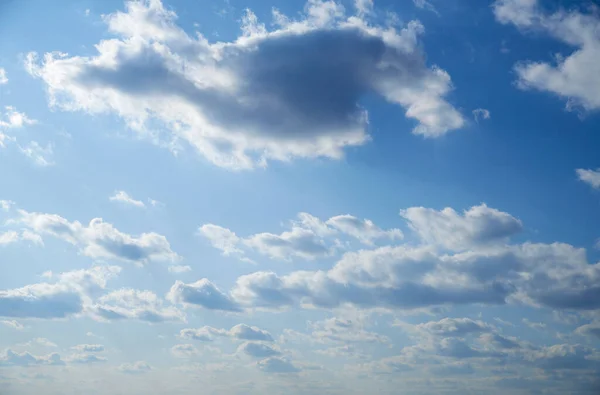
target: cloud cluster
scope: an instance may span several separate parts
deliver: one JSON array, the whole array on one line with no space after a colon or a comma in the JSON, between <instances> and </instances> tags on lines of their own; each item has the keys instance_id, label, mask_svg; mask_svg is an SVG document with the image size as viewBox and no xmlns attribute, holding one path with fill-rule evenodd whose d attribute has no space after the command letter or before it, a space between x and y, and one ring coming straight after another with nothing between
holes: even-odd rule
<instances>
[{"instance_id":1,"label":"cloud cluster","mask_svg":"<svg viewBox=\"0 0 600 395\"><path fill-rule=\"evenodd\" d=\"M496 19L503 24L512 24L524 31L537 31L547 34L572 48L573 52L566 56L558 55L553 63L538 61L526 61L516 64L515 70L518 76L519 86L525 89L533 89L549 92L567 100L567 108L580 107L586 110L595 110L600 109L600 97L596 94L600 88L600 81L596 77L600 72L600 37L597 33L600 22L600 17L594 12L585 13L578 9L567 10L563 9L553 12L544 9L538 0L497 0L493 6Z\"/></svg>"},{"instance_id":2,"label":"cloud cluster","mask_svg":"<svg viewBox=\"0 0 600 395\"><path fill-rule=\"evenodd\" d=\"M43 356L37 356L27 352L19 353L8 349L2 354L0 354L0 366L24 366L47 365L63 365L66 363L61 358L59 354L55 353Z\"/></svg>"},{"instance_id":3,"label":"cloud cluster","mask_svg":"<svg viewBox=\"0 0 600 395\"><path fill-rule=\"evenodd\" d=\"M159 261L176 262L180 257L172 251L169 243L165 236L152 232L134 236L122 232L115 228L112 224L104 222L101 218L93 218L87 226L77 221L71 222L59 215L18 210L18 217L11 220L11 223L25 226L40 235L50 235L61 239L80 248L82 254L94 258L115 259L135 263L141 265L153 261Z\"/></svg>"},{"instance_id":4,"label":"cloud cluster","mask_svg":"<svg viewBox=\"0 0 600 395\"><path fill-rule=\"evenodd\" d=\"M222 251L225 256L234 255L243 256L246 250L251 250L274 259L282 259L287 260L293 257L298 257L309 260L332 255L340 244L340 240L336 237L345 236L355 239L366 245L372 246L376 240L399 240L403 238L403 233L398 229L383 230L368 219L360 219L351 215L340 215L332 217L325 221L306 213L299 213L296 221L292 221L290 229L279 234L275 234L266 232L254 234L244 238L238 236L232 230L213 224L205 224L199 228L199 234L209 240L212 246Z\"/></svg>"},{"instance_id":5,"label":"cloud cluster","mask_svg":"<svg viewBox=\"0 0 600 395\"><path fill-rule=\"evenodd\" d=\"M220 290L206 278L193 284L176 283L170 291L177 300L214 309L239 311L243 308L278 309L294 306L329 308L350 305L363 308L414 309L448 305L516 303L561 310L566 309L585 311L600 309L600 265L588 263L585 250L562 243L545 244L539 243L507 244L509 237L522 229L521 222L507 213L482 205L466 210L463 216L448 208L439 211L423 208L414 208L400 211L424 244L416 245L381 246L373 249L348 252L329 270L309 271L296 271L281 276L271 272L261 271L241 276L229 293Z\"/></svg>"},{"instance_id":6,"label":"cloud cluster","mask_svg":"<svg viewBox=\"0 0 600 395\"><path fill-rule=\"evenodd\" d=\"M153 323L173 321L184 321L185 317L179 310L172 306L165 307L163 301L154 292L129 289L120 289L102 296L97 300L92 308L93 313L101 319L111 321L115 320L132 319Z\"/></svg>"},{"instance_id":7,"label":"cloud cluster","mask_svg":"<svg viewBox=\"0 0 600 395\"><path fill-rule=\"evenodd\" d=\"M181 330L179 336L184 339L191 339L206 342L212 341L217 337L226 337L238 340L259 341L273 342L274 340L270 333L255 326L250 326L243 324L238 324L229 330L214 328L209 326L205 326L197 329L189 328Z\"/></svg>"},{"instance_id":8,"label":"cloud cluster","mask_svg":"<svg viewBox=\"0 0 600 395\"><path fill-rule=\"evenodd\" d=\"M57 275L55 283L40 283L28 285L20 288L5 290L0 290L0 317L31 318L40 318L44 319L63 318L82 313L88 309L92 302L92 296L103 290L108 280L114 277L120 272L120 268L115 266L105 267L96 266L90 269L67 272Z\"/></svg>"},{"instance_id":9,"label":"cloud cluster","mask_svg":"<svg viewBox=\"0 0 600 395\"><path fill-rule=\"evenodd\" d=\"M264 165L270 160L285 161L295 157L317 157L340 158L346 147L365 144L370 138L366 131L369 114L358 104L363 96L374 93L403 108L407 117L417 122L414 133L429 137L436 137L463 126L464 118L444 97L452 90L451 77L438 66L428 66L417 39L425 30L417 20L402 26L372 24L366 16L368 6L359 7L358 15L347 15L343 6L331 0L309 0L300 18L295 20L273 10L273 30L268 30L249 9L242 19L242 34L233 41L211 43L199 33L193 38L176 24L177 15L157 0L126 2L126 12L116 12L103 17L113 38L104 40L95 45L98 52L95 56L72 56L60 53L46 53L40 62L35 54L29 54L26 63L28 71L45 83L51 105L64 110L94 113L114 113L123 118L130 128L174 148L184 141L215 165L237 169L245 169ZM150 123L161 123L164 133L151 131Z\"/></svg>"}]
</instances>

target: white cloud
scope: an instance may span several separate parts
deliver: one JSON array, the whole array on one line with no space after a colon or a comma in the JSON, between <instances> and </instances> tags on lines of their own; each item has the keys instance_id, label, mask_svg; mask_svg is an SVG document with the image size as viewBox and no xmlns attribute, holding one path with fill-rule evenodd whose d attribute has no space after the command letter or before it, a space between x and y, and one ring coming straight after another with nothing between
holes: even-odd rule
<instances>
[{"instance_id":1,"label":"white cloud","mask_svg":"<svg viewBox=\"0 0 600 395\"><path fill-rule=\"evenodd\" d=\"M97 344L81 344L71 347L74 350L79 352L80 353L89 353L102 352L106 349L103 345Z\"/></svg>"},{"instance_id":2,"label":"white cloud","mask_svg":"<svg viewBox=\"0 0 600 395\"><path fill-rule=\"evenodd\" d=\"M519 63L515 66L519 85L522 89L533 89L549 92L561 97L567 101L567 108L580 107L586 110L595 110L600 109L600 97L596 94L600 89L600 81L597 77L600 73L600 38L597 33L600 17L594 12L584 13L575 7L570 10L561 9L553 13L547 12L537 0L497 0L494 4L494 10L497 20L504 24L512 24L523 30L530 30L544 32L574 49L568 56L558 55L553 63L538 61L527 61Z\"/></svg>"},{"instance_id":3,"label":"white cloud","mask_svg":"<svg viewBox=\"0 0 600 395\"><path fill-rule=\"evenodd\" d=\"M37 166L45 167L54 165L52 158L54 153L53 150L53 145L50 143L43 147L39 143L35 141L30 141L27 145L23 146L19 146L20 151L26 156L32 160Z\"/></svg>"},{"instance_id":4,"label":"white cloud","mask_svg":"<svg viewBox=\"0 0 600 395\"><path fill-rule=\"evenodd\" d=\"M110 321L128 319L134 319L151 323L156 323L174 321L176 322L185 320L185 316L177 309L171 306L165 307L163 301L157 295L150 291L142 291L131 289L121 289L109 293L100 297L93 307L94 314L101 319Z\"/></svg>"},{"instance_id":5,"label":"white cloud","mask_svg":"<svg viewBox=\"0 0 600 395\"><path fill-rule=\"evenodd\" d=\"M265 165L270 160L288 161L293 158L342 157L346 147L362 145L371 139L366 132L368 113L357 104L361 97L371 91L404 108L406 117L417 121L414 133L428 137L436 137L463 126L464 118L444 98L453 89L449 74L437 66L428 67L418 43L418 36L425 30L419 22L411 21L402 29L371 24L358 15L346 16L343 6L332 1L313 1L308 1L301 19L294 20L274 11L274 30L268 31L249 10L242 20L242 34L235 41L211 43L203 36L192 37L175 24L176 14L164 8L160 1L126 3L126 12L118 12L104 16L109 32L117 37L98 42L96 56L69 56L57 52L45 54L40 62L34 53L27 56L26 69L46 84L50 105L64 110L117 114L134 130L174 149L186 142L215 165L236 169L245 169ZM157 120L165 126L166 136L149 130L145 125Z\"/></svg>"},{"instance_id":6,"label":"white cloud","mask_svg":"<svg viewBox=\"0 0 600 395\"><path fill-rule=\"evenodd\" d=\"M18 241L19 239L19 234L15 231L6 231L8 232L0 233L0 245L5 245L13 243Z\"/></svg>"},{"instance_id":7,"label":"white cloud","mask_svg":"<svg viewBox=\"0 0 600 395\"><path fill-rule=\"evenodd\" d=\"M366 16L372 14L374 10L374 1L372 0L354 0L354 4L359 16Z\"/></svg>"},{"instance_id":8,"label":"white cloud","mask_svg":"<svg viewBox=\"0 0 600 395\"><path fill-rule=\"evenodd\" d=\"M278 357L271 357L266 359L265 359L258 362L257 365L259 369L265 372L272 373L295 373L301 370L290 362L282 358Z\"/></svg>"},{"instance_id":9,"label":"white cloud","mask_svg":"<svg viewBox=\"0 0 600 395\"><path fill-rule=\"evenodd\" d=\"M538 330L542 330L546 328L546 323L540 322L533 322L529 320L526 318L525 318L521 320L523 323L532 329Z\"/></svg>"},{"instance_id":10,"label":"white cloud","mask_svg":"<svg viewBox=\"0 0 600 395\"><path fill-rule=\"evenodd\" d=\"M9 129L14 128L21 128L25 126L32 125L38 122L28 117L25 113L17 111L15 107L11 106L5 106L5 111L3 116L0 120L0 128L5 128Z\"/></svg>"},{"instance_id":11,"label":"white cloud","mask_svg":"<svg viewBox=\"0 0 600 395\"><path fill-rule=\"evenodd\" d=\"M65 365L59 354L55 353L43 356L36 356L26 352L21 353L15 352L8 348L3 354L0 354L0 366L23 366L46 365Z\"/></svg>"},{"instance_id":12,"label":"white cloud","mask_svg":"<svg viewBox=\"0 0 600 395\"><path fill-rule=\"evenodd\" d=\"M81 253L92 258L116 259L140 264L144 264L151 261L161 261L174 262L179 260L179 256L172 250L166 237L153 232L134 236L121 232L112 225L105 222L100 218L95 218L86 226L77 221L71 222L61 216L54 214L39 213L22 210L18 210L19 216L9 222L23 225L42 235L50 235L61 239L80 248Z\"/></svg>"},{"instance_id":13,"label":"white cloud","mask_svg":"<svg viewBox=\"0 0 600 395\"><path fill-rule=\"evenodd\" d=\"M8 200L0 200L0 209L7 212L11 210L11 209L15 204L15 202Z\"/></svg>"},{"instance_id":14,"label":"white cloud","mask_svg":"<svg viewBox=\"0 0 600 395\"><path fill-rule=\"evenodd\" d=\"M12 328L16 330L22 330L25 328L22 324L15 320L0 320L0 324L2 324L8 327Z\"/></svg>"},{"instance_id":15,"label":"white cloud","mask_svg":"<svg viewBox=\"0 0 600 395\"><path fill-rule=\"evenodd\" d=\"M368 219L360 219L349 214L334 216L325 221L306 213L299 213L297 221L292 221L290 229L279 234L264 232L255 234L242 238L229 229L213 224L205 224L199 228L199 234L208 239L212 246L222 251L225 256L234 255L243 256L246 250L252 250L271 258L287 260L293 257L298 257L309 260L333 255L340 242L334 236L346 235L358 240L366 245L373 245L375 241L383 239L398 240L403 238L402 232L398 229L383 230Z\"/></svg>"},{"instance_id":16,"label":"white cloud","mask_svg":"<svg viewBox=\"0 0 600 395\"><path fill-rule=\"evenodd\" d=\"M172 265L168 267L168 271L171 273L178 274L185 273L191 271L192 269L190 266L186 265Z\"/></svg>"},{"instance_id":17,"label":"white cloud","mask_svg":"<svg viewBox=\"0 0 600 395\"><path fill-rule=\"evenodd\" d=\"M257 342L245 342L238 347L237 352L245 354L251 357L261 359L279 355L282 353L276 348L268 344Z\"/></svg>"},{"instance_id":18,"label":"white cloud","mask_svg":"<svg viewBox=\"0 0 600 395\"><path fill-rule=\"evenodd\" d=\"M137 207L144 208L145 206L144 202L137 200L133 198L128 194L124 191L120 190L122 191L116 191L113 196L109 197L109 201L114 202L118 202Z\"/></svg>"},{"instance_id":19,"label":"white cloud","mask_svg":"<svg viewBox=\"0 0 600 395\"><path fill-rule=\"evenodd\" d=\"M5 69L0 67L0 85L7 84L9 80L8 81L7 73Z\"/></svg>"},{"instance_id":20,"label":"white cloud","mask_svg":"<svg viewBox=\"0 0 600 395\"><path fill-rule=\"evenodd\" d=\"M191 344L179 344L172 347L171 350L172 355L178 358L189 358L195 356L199 354L199 350L194 346Z\"/></svg>"},{"instance_id":21,"label":"white cloud","mask_svg":"<svg viewBox=\"0 0 600 395\"><path fill-rule=\"evenodd\" d=\"M418 8L430 11L435 13L439 15L438 11L437 10L433 4L426 0L413 0L413 4Z\"/></svg>"},{"instance_id":22,"label":"white cloud","mask_svg":"<svg viewBox=\"0 0 600 395\"><path fill-rule=\"evenodd\" d=\"M39 283L25 286L20 288L5 290L0 290L0 317L27 318L38 318L42 319L63 318L73 315L81 314L87 311L92 301L91 296L104 289L108 280L116 276L120 271L119 267L112 266L108 267L97 266L89 269L67 272L56 275L55 283Z\"/></svg>"},{"instance_id":23,"label":"white cloud","mask_svg":"<svg viewBox=\"0 0 600 395\"><path fill-rule=\"evenodd\" d=\"M124 373L129 374L141 374L149 372L153 369L149 364L143 361L138 361L134 363L129 363L121 364L118 368L118 370Z\"/></svg>"},{"instance_id":24,"label":"white cloud","mask_svg":"<svg viewBox=\"0 0 600 395\"><path fill-rule=\"evenodd\" d=\"M479 245L491 244L505 241L511 236L522 230L522 223L509 214L486 206L485 204L469 208L461 215L451 208L446 208L440 211L421 207L414 207L401 211L400 215L409 221L409 226L426 242L433 245L439 245L450 250L460 250Z\"/></svg>"},{"instance_id":25,"label":"white cloud","mask_svg":"<svg viewBox=\"0 0 600 395\"><path fill-rule=\"evenodd\" d=\"M85 353L79 353L68 356L65 360L70 363L81 364L89 364L102 363L107 362L107 358L95 354Z\"/></svg>"},{"instance_id":26,"label":"white cloud","mask_svg":"<svg viewBox=\"0 0 600 395\"><path fill-rule=\"evenodd\" d=\"M11 230L6 232L0 233L0 245L6 245L14 243L20 241L28 241L34 244L39 246L43 246L44 244L42 239L39 235L28 230L25 230L20 233Z\"/></svg>"},{"instance_id":27,"label":"white cloud","mask_svg":"<svg viewBox=\"0 0 600 395\"><path fill-rule=\"evenodd\" d=\"M472 111L472 113L474 118L477 123L480 119L482 120L486 120L490 119L491 115L489 110L481 108L478 108Z\"/></svg>"},{"instance_id":28,"label":"white cloud","mask_svg":"<svg viewBox=\"0 0 600 395\"><path fill-rule=\"evenodd\" d=\"M582 335L593 336L599 338L600 338L600 322L594 322L592 323L583 325L579 327L575 330L576 333Z\"/></svg>"},{"instance_id":29,"label":"white cloud","mask_svg":"<svg viewBox=\"0 0 600 395\"><path fill-rule=\"evenodd\" d=\"M584 182L591 186L592 188L596 189L600 189L600 169L593 170L591 169L577 169L576 172L579 180Z\"/></svg>"},{"instance_id":30,"label":"white cloud","mask_svg":"<svg viewBox=\"0 0 600 395\"><path fill-rule=\"evenodd\" d=\"M197 329L187 328L180 331L179 337L186 339L191 339L206 342L213 341L215 337L227 337L238 340L261 341L271 342L275 340L270 333L257 327L243 324L238 324L229 330L223 329L219 329L207 326Z\"/></svg>"},{"instance_id":31,"label":"white cloud","mask_svg":"<svg viewBox=\"0 0 600 395\"><path fill-rule=\"evenodd\" d=\"M173 285L167 295L167 300L176 304L182 304L185 306L197 306L212 310L218 310L234 312L240 311L239 305L207 279L202 279L194 283L188 284L178 281Z\"/></svg>"}]
</instances>

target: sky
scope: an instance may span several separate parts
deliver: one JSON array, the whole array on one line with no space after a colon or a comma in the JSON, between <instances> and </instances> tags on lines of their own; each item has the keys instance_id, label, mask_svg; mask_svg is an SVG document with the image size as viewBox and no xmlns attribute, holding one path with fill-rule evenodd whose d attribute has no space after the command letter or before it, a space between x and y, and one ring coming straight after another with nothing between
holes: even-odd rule
<instances>
[{"instance_id":1,"label":"sky","mask_svg":"<svg viewBox=\"0 0 600 395\"><path fill-rule=\"evenodd\" d=\"M60 394L400 394L597 394L600 389L600 135L600 9L591 2L526 0L205 0L65 0L60 2L0 0L0 391L1 395Z\"/></svg>"}]
</instances>

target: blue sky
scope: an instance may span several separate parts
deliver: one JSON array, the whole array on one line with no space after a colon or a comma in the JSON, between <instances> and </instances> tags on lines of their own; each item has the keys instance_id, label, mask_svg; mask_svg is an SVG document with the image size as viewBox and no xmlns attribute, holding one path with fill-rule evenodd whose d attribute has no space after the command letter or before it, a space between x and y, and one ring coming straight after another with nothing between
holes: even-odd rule
<instances>
[{"instance_id":1,"label":"blue sky","mask_svg":"<svg viewBox=\"0 0 600 395\"><path fill-rule=\"evenodd\" d=\"M579 2L530 0L298 1L63 1L60 7L45 1L0 2L0 258L0 392L8 394L163 394L365 393L450 394L479 393L596 394L600 386L600 253L600 165L597 160L600 99L600 21L597 7Z\"/></svg>"}]
</instances>

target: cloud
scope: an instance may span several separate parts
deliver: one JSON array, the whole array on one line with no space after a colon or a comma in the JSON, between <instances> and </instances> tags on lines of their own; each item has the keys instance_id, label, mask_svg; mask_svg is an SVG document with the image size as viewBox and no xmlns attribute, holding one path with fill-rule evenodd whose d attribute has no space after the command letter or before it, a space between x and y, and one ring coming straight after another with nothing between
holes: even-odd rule
<instances>
[{"instance_id":1,"label":"cloud","mask_svg":"<svg viewBox=\"0 0 600 395\"><path fill-rule=\"evenodd\" d=\"M82 344L74 346L73 345L72 349L77 351L80 353L89 353L102 352L106 349L103 345L97 344Z\"/></svg>"},{"instance_id":2,"label":"cloud","mask_svg":"<svg viewBox=\"0 0 600 395\"><path fill-rule=\"evenodd\" d=\"M185 273L191 271L192 269L190 266L186 265L172 265L168 267L168 271L171 273L178 274Z\"/></svg>"},{"instance_id":3,"label":"cloud","mask_svg":"<svg viewBox=\"0 0 600 395\"><path fill-rule=\"evenodd\" d=\"M0 85L2 85L7 84L9 80L8 81L7 73L5 69L0 67Z\"/></svg>"},{"instance_id":4,"label":"cloud","mask_svg":"<svg viewBox=\"0 0 600 395\"><path fill-rule=\"evenodd\" d=\"M17 111L15 107L11 106L5 106L5 111L3 117L0 118L0 128L12 129L15 128L21 128L25 126L32 125L37 123L37 121L28 117L25 113Z\"/></svg>"},{"instance_id":5,"label":"cloud","mask_svg":"<svg viewBox=\"0 0 600 395\"><path fill-rule=\"evenodd\" d=\"M432 321L425 323L416 325L415 329L419 331L424 331L435 336L450 337L463 337L468 334L489 332L493 330L493 327L481 321L469 319L470 318L445 318L438 321Z\"/></svg>"},{"instance_id":6,"label":"cloud","mask_svg":"<svg viewBox=\"0 0 600 395\"><path fill-rule=\"evenodd\" d=\"M14 243L20 241L28 241L34 244L39 246L43 246L44 244L42 239L39 235L28 230L23 230L20 234L15 231L7 231L0 234L0 245L6 245Z\"/></svg>"},{"instance_id":7,"label":"cloud","mask_svg":"<svg viewBox=\"0 0 600 395\"><path fill-rule=\"evenodd\" d=\"M143 291L131 289L121 289L109 293L100 297L93 307L94 314L100 319L110 321L128 319L133 319L152 323L184 321L185 315L173 306L165 307L163 302L157 295L150 291Z\"/></svg>"},{"instance_id":8,"label":"cloud","mask_svg":"<svg viewBox=\"0 0 600 395\"><path fill-rule=\"evenodd\" d=\"M147 373L152 370L152 367L147 363L143 361L138 361L134 363L129 363L121 364L118 368L118 370L124 373L129 374L134 374L134 375Z\"/></svg>"},{"instance_id":9,"label":"cloud","mask_svg":"<svg viewBox=\"0 0 600 395\"><path fill-rule=\"evenodd\" d=\"M547 325L545 323L539 322L533 322L529 320L526 318L522 319L522 321L523 323L532 329L538 330L542 330L546 328Z\"/></svg>"},{"instance_id":10,"label":"cloud","mask_svg":"<svg viewBox=\"0 0 600 395\"><path fill-rule=\"evenodd\" d=\"M194 283L188 284L178 281L173 285L167 295L167 299L173 303L182 304L185 306L197 306L212 310L219 310L233 312L240 311L240 307L228 296L207 279L202 279Z\"/></svg>"},{"instance_id":11,"label":"cloud","mask_svg":"<svg viewBox=\"0 0 600 395\"><path fill-rule=\"evenodd\" d=\"M180 331L179 337L186 339L192 339L206 342L213 341L215 337L227 337L240 340L262 341L273 342L274 340L270 333L255 326L250 326L243 324L239 324L228 330L215 328L207 326L197 329L184 329Z\"/></svg>"},{"instance_id":12,"label":"cloud","mask_svg":"<svg viewBox=\"0 0 600 395\"><path fill-rule=\"evenodd\" d=\"M20 151L37 165L43 167L51 166L55 164L51 159L53 155L53 145L50 143L43 147L39 143L35 141L30 141L27 145L23 146L19 146Z\"/></svg>"},{"instance_id":13,"label":"cloud","mask_svg":"<svg viewBox=\"0 0 600 395\"><path fill-rule=\"evenodd\" d=\"M348 214L335 216L323 221L307 213L299 213L296 221L291 221L290 229L279 234L275 234L266 232L254 234L244 238L237 236L235 232L214 224L206 224L200 227L199 234L208 239L212 246L222 251L225 256L234 255L243 256L246 250L251 250L274 259L282 259L287 260L293 257L298 257L309 260L332 255L339 246L339 241L336 236L345 235L358 240L366 245L373 245L374 241L383 239L398 240L403 238L402 232L398 229L383 230L368 219L360 219Z\"/></svg>"},{"instance_id":14,"label":"cloud","mask_svg":"<svg viewBox=\"0 0 600 395\"><path fill-rule=\"evenodd\" d=\"M8 232L0 233L0 245L5 245L13 243L18 241L19 239L19 235L17 232L13 231L6 231Z\"/></svg>"},{"instance_id":15,"label":"cloud","mask_svg":"<svg viewBox=\"0 0 600 395\"><path fill-rule=\"evenodd\" d=\"M595 323L586 324L579 327L575 330L576 333L582 335L592 336L600 338L600 322L593 322Z\"/></svg>"},{"instance_id":16,"label":"cloud","mask_svg":"<svg viewBox=\"0 0 600 395\"><path fill-rule=\"evenodd\" d=\"M592 188L596 189L600 189L600 169L595 170L589 169L577 169L576 172L579 180L584 182L591 186Z\"/></svg>"},{"instance_id":17,"label":"cloud","mask_svg":"<svg viewBox=\"0 0 600 395\"><path fill-rule=\"evenodd\" d=\"M427 243L441 246L451 250L462 250L478 245L492 244L505 241L511 236L522 231L522 222L509 214L481 204L470 208L461 215L451 208L446 208L440 211L421 207L414 207L401 211L400 215L408 221L411 228Z\"/></svg>"},{"instance_id":18,"label":"cloud","mask_svg":"<svg viewBox=\"0 0 600 395\"><path fill-rule=\"evenodd\" d=\"M271 357L265 359L258 362L257 365L259 369L265 372L272 373L295 373L301 370L295 366L290 362L282 358L278 357Z\"/></svg>"},{"instance_id":19,"label":"cloud","mask_svg":"<svg viewBox=\"0 0 600 395\"><path fill-rule=\"evenodd\" d=\"M489 110L481 108L479 108L472 111L473 116L476 122L479 122L480 118L482 120L487 120L491 118L491 115Z\"/></svg>"},{"instance_id":20,"label":"cloud","mask_svg":"<svg viewBox=\"0 0 600 395\"><path fill-rule=\"evenodd\" d=\"M68 357L66 361L70 363L81 364L89 364L102 363L107 362L107 358L94 354L84 353L79 354L74 354Z\"/></svg>"},{"instance_id":21,"label":"cloud","mask_svg":"<svg viewBox=\"0 0 600 395\"><path fill-rule=\"evenodd\" d=\"M374 11L374 1L372 0L355 0L354 5L357 11L359 16L366 16L371 15ZM337 12L342 13L343 13L343 9L341 9Z\"/></svg>"},{"instance_id":22,"label":"cloud","mask_svg":"<svg viewBox=\"0 0 600 395\"><path fill-rule=\"evenodd\" d=\"M170 147L188 144L215 165L236 169L246 169L264 165L271 160L287 161L293 158L341 158L346 147L363 145L371 138L366 132L368 113L358 103L365 94L375 93L405 110L406 117L417 121L413 133L428 137L436 137L463 126L464 118L444 97L453 89L449 73L436 66L428 66L417 39L424 29L418 21L411 21L402 29L372 24L359 15L346 16L343 6L332 1L313 0L308 2L299 20L293 20L275 10L271 32L248 10L242 20L242 34L233 41L211 43L203 36L191 37L176 24L177 14L163 7L160 1L126 2L126 12L116 12L103 17L113 38L98 42L96 56L69 56L58 52L45 54L40 62L35 53L27 56L26 69L45 83L51 106L68 111L83 111L94 114L114 113L123 118L130 128ZM147 124L161 122L167 136L151 132Z\"/></svg>"},{"instance_id":23,"label":"cloud","mask_svg":"<svg viewBox=\"0 0 600 395\"><path fill-rule=\"evenodd\" d=\"M271 346L267 344L256 342L245 342L238 347L238 353L244 353L254 358L265 358L279 355L282 353Z\"/></svg>"},{"instance_id":24,"label":"cloud","mask_svg":"<svg viewBox=\"0 0 600 395\"><path fill-rule=\"evenodd\" d=\"M596 77L600 71L600 38L597 34L597 27L600 22L598 15L592 11L584 14L580 9L574 8L570 10L560 9L554 13L550 13L543 9L538 0L497 0L493 5L496 18L501 24L512 24L521 30L542 32L560 41L574 50L567 56L557 55L554 63L538 61L526 61L518 63L515 68L518 78L518 84L523 89L533 89L552 93L566 100L568 109L575 107L580 107L587 111L600 109L600 99L597 94L600 87L600 82Z\"/></svg>"},{"instance_id":25,"label":"cloud","mask_svg":"<svg viewBox=\"0 0 600 395\"><path fill-rule=\"evenodd\" d=\"M413 4L418 8L426 10L433 12L438 15L440 15L439 14L434 5L429 2L430 1L424 0L413 0Z\"/></svg>"},{"instance_id":26,"label":"cloud","mask_svg":"<svg viewBox=\"0 0 600 395\"><path fill-rule=\"evenodd\" d=\"M199 354L199 353L198 349L191 344L179 344L172 347L171 350L172 355L178 358L187 358L195 356Z\"/></svg>"},{"instance_id":27,"label":"cloud","mask_svg":"<svg viewBox=\"0 0 600 395\"><path fill-rule=\"evenodd\" d=\"M391 340L387 337L374 332L366 331L357 320L351 320L334 317L329 319L311 324L313 331L310 335L311 338L321 343L339 343L343 344L358 343L387 343Z\"/></svg>"},{"instance_id":28,"label":"cloud","mask_svg":"<svg viewBox=\"0 0 600 395\"><path fill-rule=\"evenodd\" d=\"M54 353L43 356L36 356L26 352L21 353L15 352L8 348L3 354L0 354L0 366L24 366L47 365L65 365L59 354Z\"/></svg>"},{"instance_id":29,"label":"cloud","mask_svg":"<svg viewBox=\"0 0 600 395\"><path fill-rule=\"evenodd\" d=\"M116 259L135 263L139 265L154 261L176 262L180 257L172 250L165 236L152 232L134 236L121 232L111 224L105 222L100 218L93 218L87 226L77 221L71 222L61 216L54 214L39 213L22 210L18 210L19 216L9 222L24 225L39 234L53 236L61 239L80 248L82 254L94 258Z\"/></svg>"},{"instance_id":30,"label":"cloud","mask_svg":"<svg viewBox=\"0 0 600 395\"><path fill-rule=\"evenodd\" d=\"M107 281L119 273L120 268L112 266L113 267L94 267L90 269L67 272L58 275L56 283L40 283L29 285L19 288L7 290L0 290L0 317L29 318L51 319L56 318L63 318L84 312L91 302L91 295L104 289Z\"/></svg>"},{"instance_id":31,"label":"cloud","mask_svg":"<svg viewBox=\"0 0 600 395\"><path fill-rule=\"evenodd\" d=\"M127 205L131 205L136 207L145 208L145 206L144 202L137 200L136 200L130 196L127 192L120 190L122 191L115 191L114 195L110 197L109 196L109 201L114 202L119 202Z\"/></svg>"},{"instance_id":32,"label":"cloud","mask_svg":"<svg viewBox=\"0 0 600 395\"><path fill-rule=\"evenodd\" d=\"M12 328L16 330L22 330L26 328L22 325L22 324L15 320L0 320L0 324L2 324L8 327Z\"/></svg>"}]
</instances>

